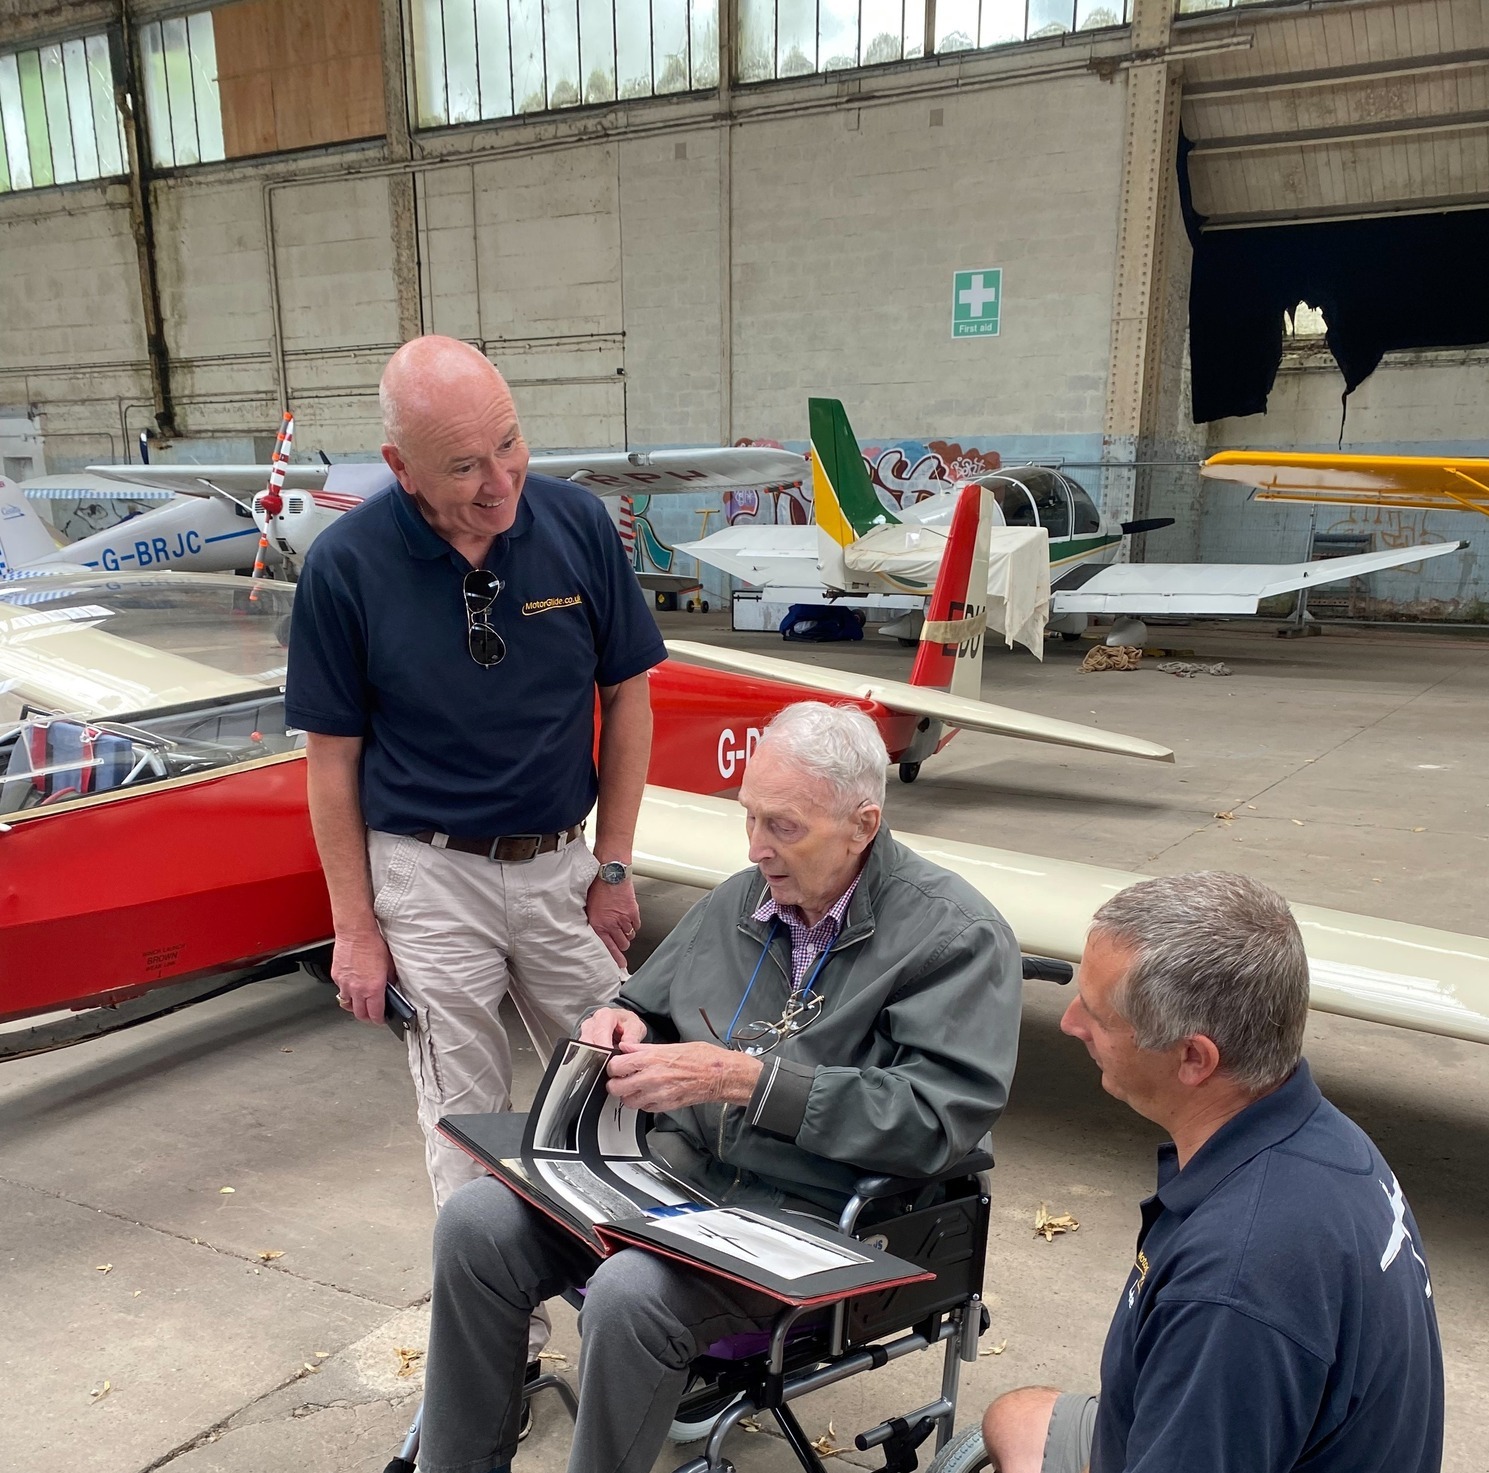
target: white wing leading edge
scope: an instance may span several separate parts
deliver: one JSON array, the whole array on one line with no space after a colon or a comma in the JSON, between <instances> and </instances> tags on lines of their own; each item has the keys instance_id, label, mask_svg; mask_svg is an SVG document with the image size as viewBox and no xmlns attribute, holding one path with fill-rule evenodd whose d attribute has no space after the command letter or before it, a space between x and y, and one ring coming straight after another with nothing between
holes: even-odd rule
<instances>
[{"instance_id":1,"label":"white wing leading edge","mask_svg":"<svg viewBox=\"0 0 1489 1473\"><path fill-rule=\"evenodd\" d=\"M1314 1009L1489 1044L1489 939L1305 905L1293 905L1310 959ZM1025 952L1078 961L1092 914L1111 895L1142 878L1139 874L895 831L895 837L916 852L962 876L991 901L1008 920ZM709 889L749 864L741 812L735 803L649 786L643 800L635 847L636 874Z\"/></svg>"}]
</instances>

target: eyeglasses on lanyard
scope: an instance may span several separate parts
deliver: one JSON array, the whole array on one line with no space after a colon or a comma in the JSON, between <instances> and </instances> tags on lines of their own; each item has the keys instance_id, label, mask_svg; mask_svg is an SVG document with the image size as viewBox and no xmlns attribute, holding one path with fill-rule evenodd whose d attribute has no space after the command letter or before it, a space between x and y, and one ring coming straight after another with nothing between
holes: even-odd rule
<instances>
[{"instance_id":1,"label":"eyeglasses on lanyard","mask_svg":"<svg viewBox=\"0 0 1489 1473\"><path fill-rule=\"evenodd\" d=\"M739 1027L739 1020L781 924L777 918L773 922L742 999L724 1036L720 1037L704 1009L700 1008L700 1014L711 1035L724 1046L757 1056L770 1052L782 1042L800 1033L821 1014L824 997L813 989L832 947L830 940L820 952L803 986L791 990L779 1019L773 1022L759 1021Z\"/></svg>"}]
</instances>

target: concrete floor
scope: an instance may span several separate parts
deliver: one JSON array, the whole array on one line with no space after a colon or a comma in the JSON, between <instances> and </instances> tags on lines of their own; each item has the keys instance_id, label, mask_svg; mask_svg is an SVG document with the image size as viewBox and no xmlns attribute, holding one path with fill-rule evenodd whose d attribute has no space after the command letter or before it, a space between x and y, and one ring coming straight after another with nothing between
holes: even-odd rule
<instances>
[{"instance_id":1,"label":"concrete floor","mask_svg":"<svg viewBox=\"0 0 1489 1473\"><path fill-rule=\"evenodd\" d=\"M398 1349L423 1346L431 1212L401 1053L388 1034L346 1021L321 985L298 977L260 985L91 1046L0 1067L0 1371L5 1387L0 1466L36 1473L245 1473L249 1470L380 1470L395 1449L419 1392L418 1374L400 1378ZM1295 898L1483 933L1489 799L1482 758L1489 664L1484 643L1431 634L1342 632L1286 643L1259 629L1174 631L1172 644L1230 663L1232 678L1173 679L1153 671L1078 675L1079 650L1052 644L1046 664L996 651L986 663L986 698L1172 742L1179 761L1171 768L964 735L910 787L891 782L890 821L907 828L1150 871L1244 867ZM1058 1033L1059 989L1031 987L1018 1078L996 1140L999 1157L987 1281L994 1328L962 1380L964 1422L1003 1388L1032 1381L1090 1385L1108 1318L1130 1262L1139 1200L1150 1188L1156 1131L1101 1093L1084 1050ZM1489 1441L1489 1172L1489 1050L1320 1015L1311 1024L1307 1051L1324 1090L1376 1138L1408 1190L1432 1266L1448 1368L1447 1469L1479 1473ZM851 1433L933 1395L938 1370L923 1355L802 1403L805 1426L851 1448ZM568 1428L551 1397L516 1465L533 1473L564 1467ZM795 658L903 674L905 653L889 644L792 651ZM743 1473L793 1468L778 1437L737 1433L731 1451ZM687 890L644 886L647 950L694 897ZM781 643L677 615L666 630L782 653ZM1080 1219L1080 1231L1045 1244L1031 1229L1040 1201ZM578 1353L572 1323L561 1315L553 1348L572 1372ZM519 1052L519 1095L536 1082L536 1059ZM850 1453L850 1466L874 1467L879 1457Z\"/></svg>"}]
</instances>

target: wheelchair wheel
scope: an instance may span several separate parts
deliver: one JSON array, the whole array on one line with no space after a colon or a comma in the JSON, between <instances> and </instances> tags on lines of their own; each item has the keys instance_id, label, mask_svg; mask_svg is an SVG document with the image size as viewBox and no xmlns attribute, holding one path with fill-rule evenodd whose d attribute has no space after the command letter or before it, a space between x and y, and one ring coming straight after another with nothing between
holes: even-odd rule
<instances>
[{"instance_id":1,"label":"wheelchair wheel","mask_svg":"<svg viewBox=\"0 0 1489 1473\"><path fill-rule=\"evenodd\" d=\"M991 1470L993 1465L983 1443L980 1426L974 1426L955 1436L933 1460L925 1473L975 1473L979 1470Z\"/></svg>"}]
</instances>

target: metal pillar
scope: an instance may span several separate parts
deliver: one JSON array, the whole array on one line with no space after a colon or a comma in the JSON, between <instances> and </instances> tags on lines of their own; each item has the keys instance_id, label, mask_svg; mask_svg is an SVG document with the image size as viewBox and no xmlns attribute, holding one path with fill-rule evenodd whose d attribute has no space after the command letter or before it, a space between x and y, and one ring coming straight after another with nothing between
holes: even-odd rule
<instances>
[{"instance_id":1,"label":"metal pillar","mask_svg":"<svg viewBox=\"0 0 1489 1473\"><path fill-rule=\"evenodd\" d=\"M407 341L424 331L417 229L416 181L411 171L389 174L387 182L400 341ZM383 81L387 159L395 163L407 161L413 157L408 60L409 53L405 43L405 16L402 0L381 0Z\"/></svg>"},{"instance_id":2,"label":"metal pillar","mask_svg":"<svg viewBox=\"0 0 1489 1473\"><path fill-rule=\"evenodd\" d=\"M1114 521L1132 519L1137 497L1137 472L1132 463L1141 457L1140 440L1153 432L1163 347L1161 327L1163 268L1177 145L1180 93L1177 66L1167 57L1172 11L1171 0L1135 0L1132 43L1136 59L1127 69L1122 182L1118 223L1118 250L1102 458L1109 463L1103 486L1103 508Z\"/></svg>"}]
</instances>

